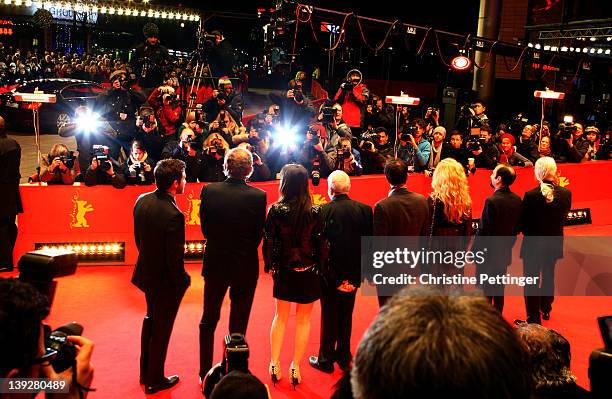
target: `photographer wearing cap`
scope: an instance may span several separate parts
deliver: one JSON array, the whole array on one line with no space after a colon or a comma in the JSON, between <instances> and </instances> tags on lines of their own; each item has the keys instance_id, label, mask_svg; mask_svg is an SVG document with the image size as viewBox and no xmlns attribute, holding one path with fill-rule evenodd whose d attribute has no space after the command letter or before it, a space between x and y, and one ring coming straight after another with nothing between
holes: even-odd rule
<instances>
[{"instance_id":1,"label":"photographer wearing cap","mask_svg":"<svg viewBox=\"0 0 612 399\"><path fill-rule=\"evenodd\" d=\"M117 173L116 170L120 170L120 166L118 162L110 156L110 152L108 147L100 145L94 145L93 147L91 164L86 171L84 180L86 186L107 185L111 185L117 189L121 189L125 187L126 183L124 175L121 172Z\"/></svg>"},{"instance_id":2,"label":"photographer wearing cap","mask_svg":"<svg viewBox=\"0 0 612 399\"><path fill-rule=\"evenodd\" d=\"M169 62L168 50L159 43L159 30L156 24L148 23L143 28L143 34L146 40L134 49L134 66L137 73L139 86L143 88L148 95L153 88L157 87L163 82L164 74L164 69Z\"/></svg>"},{"instance_id":3,"label":"photographer wearing cap","mask_svg":"<svg viewBox=\"0 0 612 399\"><path fill-rule=\"evenodd\" d=\"M431 144L423 138L427 124L423 119L415 119L400 135L400 142L397 154L398 158L402 159L410 166L414 166L414 171L422 171L426 169L431 152Z\"/></svg>"},{"instance_id":4,"label":"photographer wearing cap","mask_svg":"<svg viewBox=\"0 0 612 399\"><path fill-rule=\"evenodd\" d=\"M442 126L436 126L433 131L431 145L431 151L427 167L428 171L433 172L433 171L440 161L449 156L451 149L449 144L445 141L446 133L446 129Z\"/></svg>"},{"instance_id":5,"label":"photographer wearing cap","mask_svg":"<svg viewBox=\"0 0 612 399\"><path fill-rule=\"evenodd\" d=\"M127 184L132 185L149 185L154 183L153 169L155 165L155 161L150 158L142 142L136 140L132 142L131 149L128 160L121 165L120 169L122 174L125 176Z\"/></svg>"},{"instance_id":6,"label":"photographer wearing cap","mask_svg":"<svg viewBox=\"0 0 612 399\"><path fill-rule=\"evenodd\" d=\"M40 181L50 184L59 184L72 185L77 177L80 173L80 167L78 162L76 162L76 155L63 144L54 144L46 158L45 156L41 160Z\"/></svg>"},{"instance_id":7,"label":"photographer wearing cap","mask_svg":"<svg viewBox=\"0 0 612 399\"><path fill-rule=\"evenodd\" d=\"M356 129L356 133L361 131L363 124L365 107L370 95L369 89L362 82L362 75L359 70L353 69L348 73L345 81L340 86L333 100L337 102L343 107L346 122L352 129Z\"/></svg>"},{"instance_id":8,"label":"photographer wearing cap","mask_svg":"<svg viewBox=\"0 0 612 399\"><path fill-rule=\"evenodd\" d=\"M130 88L129 81L125 70L117 70L110 75L111 87L99 95L96 101L95 109L99 112L102 118L106 120L114 131L114 135L119 145L127 151L129 150L129 145L134 138L136 113L141 105L145 102L146 98L141 92Z\"/></svg>"},{"instance_id":9,"label":"photographer wearing cap","mask_svg":"<svg viewBox=\"0 0 612 399\"><path fill-rule=\"evenodd\" d=\"M91 363L91 357L94 345L92 341L84 337L78 336L68 336L67 340L74 345L76 350L75 365L60 373L55 372L50 362L58 354L47 350L45 343L45 330L42 322L47 316L49 312L49 304L47 299L29 284L15 279L0 279L0 344L4 348L0 361L0 377L9 379L38 378L60 379L66 381L70 388L69 392L64 394L54 393L46 393L45 397L51 399L59 398L74 399L85 397L93 380L94 369ZM5 399L26 397L23 394L0 394L0 398Z\"/></svg>"},{"instance_id":10,"label":"photographer wearing cap","mask_svg":"<svg viewBox=\"0 0 612 399\"><path fill-rule=\"evenodd\" d=\"M181 133L178 141L174 140L167 142L162 151L161 156L162 159L169 159L169 158L181 160L186 163L186 178L188 182L197 182L202 170L201 147L198 146L195 134L191 129L184 129Z\"/></svg>"}]
</instances>

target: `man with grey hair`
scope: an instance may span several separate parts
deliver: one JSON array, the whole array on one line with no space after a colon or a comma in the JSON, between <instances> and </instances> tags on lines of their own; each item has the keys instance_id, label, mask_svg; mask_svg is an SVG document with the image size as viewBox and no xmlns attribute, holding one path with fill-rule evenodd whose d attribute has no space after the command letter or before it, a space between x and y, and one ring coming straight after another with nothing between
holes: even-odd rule
<instances>
[{"instance_id":1,"label":"man with grey hair","mask_svg":"<svg viewBox=\"0 0 612 399\"><path fill-rule=\"evenodd\" d=\"M212 366L215 329L220 317L221 305L228 289L231 301L229 327L229 333L237 333L246 334L247 327L256 286L259 274L258 248L263 236L266 213L266 195L264 191L248 185L246 181L253 171L253 156L247 149L235 148L228 151L224 160L224 169L227 179L222 182L208 184L202 188L201 195L200 216L202 232L206 241L202 273L205 282L203 315L200 324L200 367L199 374L202 380Z\"/></svg>"},{"instance_id":2,"label":"man with grey hair","mask_svg":"<svg viewBox=\"0 0 612 399\"><path fill-rule=\"evenodd\" d=\"M343 371L349 368L352 358L350 350L350 343L352 324L352 316L357 288L361 284L360 255L361 236L372 236L372 226L373 214L370 206L350 199L348 195L351 187L350 177L344 172L336 170L328 176L328 192L331 202L322 206L321 214L324 221L324 235L330 245L328 261L322 269L321 322L321 336L318 356L311 356L309 362L314 368L327 373L333 372L335 361Z\"/></svg>"}]
</instances>

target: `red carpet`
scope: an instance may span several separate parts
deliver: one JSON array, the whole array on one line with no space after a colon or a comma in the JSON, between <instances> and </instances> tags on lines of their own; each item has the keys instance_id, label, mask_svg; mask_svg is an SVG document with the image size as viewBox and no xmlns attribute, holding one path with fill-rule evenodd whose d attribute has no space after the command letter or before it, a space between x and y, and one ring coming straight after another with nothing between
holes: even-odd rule
<instances>
[{"instance_id":1,"label":"red carpet","mask_svg":"<svg viewBox=\"0 0 612 399\"><path fill-rule=\"evenodd\" d=\"M96 345L93 358L95 369L94 386L98 391L90 394L89 398L123 398L144 397L143 389L138 383L138 364L141 321L145 311L144 296L129 283L133 267L97 266L79 268L76 275L59 279L58 289L49 322L54 327L72 321L77 321L85 326L84 335L94 340ZM190 264L187 268L192 277L192 284L183 301L176 321L166 364L166 374L180 374L181 382L173 390L156 394L155 398L202 398L198 388L198 324L201 316L203 283L200 274L200 265ZM560 297L555 301L552 319L544 324L558 331L568 338L572 346L572 369L578 375L580 385L588 387L588 356L594 348L603 346L597 328L596 317L611 313L611 300L605 297ZM274 310L271 277L261 274L252 313L247 338L251 348L250 364L253 373L268 384L267 368L269 360L269 343L268 334ZM303 382L294 392L286 377L293 348L293 320L290 320L281 361L284 378L276 387L270 387L273 398L329 398L334 382L341 376L338 370L331 376L312 369L305 358L302 365ZM353 348L357 346L360 338L378 310L376 298L358 295L354 317ZM507 320L524 317L523 297L507 298L504 315ZM311 338L306 355L316 354L319 340L320 309L318 303L313 313ZM226 330L229 303L225 302L222 313L222 320L217 331L215 359L219 359L221 350L221 338ZM579 230L572 233L587 233Z\"/></svg>"}]
</instances>

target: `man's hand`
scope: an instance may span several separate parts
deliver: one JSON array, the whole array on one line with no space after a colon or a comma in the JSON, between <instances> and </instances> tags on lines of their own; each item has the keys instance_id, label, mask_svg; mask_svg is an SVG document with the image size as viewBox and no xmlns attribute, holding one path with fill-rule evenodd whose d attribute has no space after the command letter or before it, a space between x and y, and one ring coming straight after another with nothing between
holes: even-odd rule
<instances>
[{"instance_id":1,"label":"man's hand","mask_svg":"<svg viewBox=\"0 0 612 399\"><path fill-rule=\"evenodd\" d=\"M157 128L157 122L155 122L149 127L148 127L145 125L142 126L142 130L146 133L149 133L153 131Z\"/></svg>"},{"instance_id":2,"label":"man's hand","mask_svg":"<svg viewBox=\"0 0 612 399\"><path fill-rule=\"evenodd\" d=\"M109 161L110 167L106 172L109 176L113 176L115 174L114 169L112 162Z\"/></svg>"},{"instance_id":3,"label":"man's hand","mask_svg":"<svg viewBox=\"0 0 612 399\"><path fill-rule=\"evenodd\" d=\"M91 168L92 170L96 170L98 167L99 166L99 162L98 162L97 158L93 158L91 164Z\"/></svg>"},{"instance_id":4,"label":"man's hand","mask_svg":"<svg viewBox=\"0 0 612 399\"><path fill-rule=\"evenodd\" d=\"M472 154L476 156L479 156L483 152L482 148L477 149L479 150L472 150Z\"/></svg>"},{"instance_id":5,"label":"man's hand","mask_svg":"<svg viewBox=\"0 0 612 399\"><path fill-rule=\"evenodd\" d=\"M67 339L75 345L77 351L76 358L76 378L79 385L85 388L90 388L94 375L94 368L91 362L91 358L93 351L94 345L93 341L81 336L68 336ZM70 390L68 394L47 393L46 398L56 399L79 398L79 389L72 379L73 373L72 367L57 375L50 364L41 367L41 377L45 378L60 379L67 380L70 384ZM88 393L84 391L84 397Z\"/></svg>"},{"instance_id":6,"label":"man's hand","mask_svg":"<svg viewBox=\"0 0 612 399\"><path fill-rule=\"evenodd\" d=\"M219 90L215 89L216 90L213 90L212 96L213 98L217 98L217 97L219 94Z\"/></svg>"},{"instance_id":7,"label":"man's hand","mask_svg":"<svg viewBox=\"0 0 612 399\"><path fill-rule=\"evenodd\" d=\"M568 144L569 147L572 148L573 148L574 144L574 140L573 135L571 136L567 139L565 139Z\"/></svg>"},{"instance_id":8,"label":"man's hand","mask_svg":"<svg viewBox=\"0 0 612 399\"><path fill-rule=\"evenodd\" d=\"M151 171L151 165L147 163L142 164L144 165L143 167L144 171L149 172Z\"/></svg>"},{"instance_id":9,"label":"man's hand","mask_svg":"<svg viewBox=\"0 0 612 399\"><path fill-rule=\"evenodd\" d=\"M293 99L295 95L293 89L291 89L287 91L286 96L289 99Z\"/></svg>"},{"instance_id":10,"label":"man's hand","mask_svg":"<svg viewBox=\"0 0 612 399\"><path fill-rule=\"evenodd\" d=\"M211 130L218 129L219 127L219 121L217 120L215 120L210 123L210 128Z\"/></svg>"}]
</instances>

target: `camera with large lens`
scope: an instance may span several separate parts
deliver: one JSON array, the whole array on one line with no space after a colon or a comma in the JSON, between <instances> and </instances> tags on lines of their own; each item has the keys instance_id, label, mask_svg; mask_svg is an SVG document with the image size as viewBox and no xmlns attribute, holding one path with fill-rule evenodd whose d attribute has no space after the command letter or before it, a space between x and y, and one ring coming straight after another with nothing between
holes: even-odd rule
<instances>
[{"instance_id":1,"label":"camera with large lens","mask_svg":"<svg viewBox=\"0 0 612 399\"><path fill-rule=\"evenodd\" d=\"M92 154L93 158L97 160L98 166L101 170L106 171L110 170L112 165L111 164L109 156L109 147L102 145L93 145L93 149Z\"/></svg>"},{"instance_id":2,"label":"camera with large lens","mask_svg":"<svg viewBox=\"0 0 612 399\"><path fill-rule=\"evenodd\" d=\"M45 333L44 340L46 351L46 353L51 355L50 362L55 372L60 373L68 369L74 365L76 360L77 350L74 344L67 339L67 336L82 335L83 329L82 325L72 322L53 331L47 326L45 326Z\"/></svg>"},{"instance_id":3,"label":"camera with large lens","mask_svg":"<svg viewBox=\"0 0 612 399\"><path fill-rule=\"evenodd\" d=\"M470 135L467 140L466 143L466 149L469 151L477 151L482 148L486 141L486 140L478 135Z\"/></svg>"},{"instance_id":4,"label":"camera with large lens","mask_svg":"<svg viewBox=\"0 0 612 399\"><path fill-rule=\"evenodd\" d=\"M333 123L335 118L336 113L336 109L332 107L323 107L321 110L322 116L322 120L321 118L322 123Z\"/></svg>"},{"instance_id":5,"label":"camera with large lens","mask_svg":"<svg viewBox=\"0 0 612 399\"><path fill-rule=\"evenodd\" d=\"M558 134L559 138L564 139L568 139L572 138L574 133L577 131L577 127L574 121L572 116L566 115L565 117L564 115L563 123L559 126L559 130Z\"/></svg>"},{"instance_id":6,"label":"camera with large lens","mask_svg":"<svg viewBox=\"0 0 612 399\"><path fill-rule=\"evenodd\" d=\"M311 127L310 126L307 132L311 137L309 138L307 134L306 139L306 144L310 145L311 146L315 146L319 144L321 139L319 133L319 131Z\"/></svg>"},{"instance_id":7,"label":"camera with large lens","mask_svg":"<svg viewBox=\"0 0 612 399\"><path fill-rule=\"evenodd\" d=\"M243 334L233 333L224 337L224 355L223 360L212 368L207 374L204 379L203 388L202 392L207 399L211 394L216 384L226 375L233 371L239 371L245 373L250 373L249 368L248 360L250 352L248 345Z\"/></svg>"},{"instance_id":8,"label":"camera with large lens","mask_svg":"<svg viewBox=\"0 0 612 399\"><path fill-rule=\"evenodd\" d=\"M345 145L343 145L337 149L337 158L338 162L343 162L351 157L352 153L349 147Z\"/></svg>"},{"instance_id":9,"label":"camera with large lens","mask_svg":"<svg viewBox=\"0 0 612 399\"><path fill-rule=\"evenodd\" d=\"M405 126L401 134L400 135L400 141L404 141L407 142L411 140L411 135L413 138L417 130L417 126L415 125L408 125L410 126Z\"/></svg>"},{"instance_id":10,"label":"camera with large lens","mask_svg":"<svg viewBox=\"0 0 612 399\"><path fill-rule=\"evenodd\" d=\"M299 80L295 82L295 85L293 90L294 96L294 101L298 103L300 103L304 101L303 87L303 83Z\"/></svg>"},{"instance_id":11,"label":"camera with large lens","mask_svg":"<svg viewBox=\"0 0 612 399\"><path fill-rule=\"evenodd\" d=\"M60 160L68 169L72 169L74 166L75 161L74 152L70 151L66 154L64 154L59 156Z\"/></svg>"},{"instance_id":12,"label":"camera with large lens","mask_svg":"<svg viewBox=\"0 0 612 399\"><path fill-rule=\"evenodd\" d=\"M146 180L144 168L144 163L142 162L134 162L131 167L130 170L130 177L139 180L143 182Z\"/></svg>"}]
</instances>

